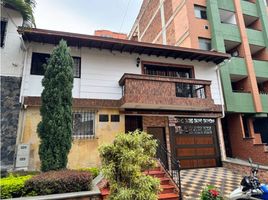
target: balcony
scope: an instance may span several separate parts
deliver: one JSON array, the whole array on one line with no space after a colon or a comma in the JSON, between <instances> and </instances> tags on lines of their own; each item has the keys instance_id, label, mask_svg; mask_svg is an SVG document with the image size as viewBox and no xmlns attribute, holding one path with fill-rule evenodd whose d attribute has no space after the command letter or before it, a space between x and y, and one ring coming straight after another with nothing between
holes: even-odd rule
<instances>
[{"instance_id":1,"label":"balcony","mask_svg":"<svg viewBox=\"0 0 268 200\"><path fill-rule=\"evenodd\" d=\"M255 72L256 73L256 77L264 79L267 81L268 81L268 61L254 60L253 59Z\"/></svg>"},{"instance_id":2,"label":"balcony","mask_svg":"<svg viewBox=\"0 0 268 200\"><path fill-rule=\"evenodd\" d=\"M237 26L238 25L232 24L221 23L221 29L224 39L225 40L239 42L241 43L241 39L239 30Z\"/></svg>"},{"instance_id":3,"label":"balcony","mask_svg":"<svg viewBox=\"0 0 268 200\"><path fill-rule=\"evenodd\" d=\"M249 93L238 91L234 91L233 94L233 102L231 103L232 111L239 112L243 112L254 113L255 111L252 95L253 94Z\"/></svg>"},{"instance_id":4,"label":"balcony","mask_svg":"<svg viewBox=\"0 0 268 200\"><path fill-rule=\"evenodd\" d=\"M268 110L268 102L267 104L268 100L268 94L260 94L261 99L263 108L263 112L266 112L267 114Z\"/></svg>"},{"instance_id":5,"label":"balcony","mask_svg":"<svg viewBox=\"0 0 268 200\"><path fill-rule=\"evenodd\" d=\"M246 30L247 32L248 40L250 45L260 46L261 47L265 47L265 42L263 34L263 32L261 31L256 30L247 28Z\"/></svg>"},{"instance_id":6,"label":"balcony","mask_svg":"<svg viewBox=\"0 0 268 200\"><path fill-rule=\"evenodd\" d=\"M178 110L188 110L192 111L196 110L211 111L220 111L220 107L215 105L213 100L211 97L211 91L210 87L211 81L203 80L192 79L178 78L159 76L146 75L130 74L124 74L120 80L118 85L122 86L123 93L121 101L122 101L122 108L128 108L151 109L165 109L170 110L174 109Z\"/></svg>"}]
</instances>

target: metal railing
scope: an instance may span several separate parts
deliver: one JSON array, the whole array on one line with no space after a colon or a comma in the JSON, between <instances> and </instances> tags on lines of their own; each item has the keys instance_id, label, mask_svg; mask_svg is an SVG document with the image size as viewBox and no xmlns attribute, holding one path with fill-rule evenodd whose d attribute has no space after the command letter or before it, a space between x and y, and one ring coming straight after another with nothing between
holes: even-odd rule
<instances>
[{"instance_id":1,"label":"metal railing","mask_svg":"<svg viewBox=\"0 0 268 200\"><path fill-rule=\"evenodd\" d=\"M173 155L167 149L164 145L163 146L159 140L157 140L158 144L157 153L157 158L164 169L172 179L173 181L176 185L179 190L179 194L178 199L181 200L183 199L181 186L180 163L179 161L175 159Z\"/></svg>"}]
</instances>

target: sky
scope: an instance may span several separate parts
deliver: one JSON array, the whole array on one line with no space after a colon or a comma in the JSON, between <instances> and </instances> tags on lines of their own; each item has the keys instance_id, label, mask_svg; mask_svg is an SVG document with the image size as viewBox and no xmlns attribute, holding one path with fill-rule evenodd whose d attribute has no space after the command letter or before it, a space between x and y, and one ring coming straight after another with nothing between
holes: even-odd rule
<instances>
[{"instance_id":1,"label":"sky","mask_svg":"<svg viewBox=\"0 0 268 200\"><path fill-rule=\"evenodd\" d=\"M71 32L87 34L94 34L95 30L103 29L107 29L116 32L129 33L139 12L142 0L36 0L36 6L34 14L37 28Z\"/></svg>"}]
</instances>

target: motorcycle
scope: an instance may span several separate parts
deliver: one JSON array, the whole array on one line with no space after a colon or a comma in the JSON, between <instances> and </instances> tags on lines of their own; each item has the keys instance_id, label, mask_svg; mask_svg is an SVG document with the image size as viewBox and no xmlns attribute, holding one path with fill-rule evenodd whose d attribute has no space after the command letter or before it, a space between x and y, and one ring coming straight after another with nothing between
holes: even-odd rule
<instances>
[{"instance_id":1,"label":"motorcycle","mask_svg":"<svg viewBox=\"0 0 268 200\"><path fill-rule=\"evenodd\" d=\"M234 190L230 195L229 199L232 200L268 200L268 185L262 184L260 183L258 178L257 175L259 167L259 165L258 165L255 167L253 167L253 164L251 158L249 158L249 162L251 166L251 172L250 176L246 176L242 179L241 184L241 186Z\"/></svg>"}]
</instances>

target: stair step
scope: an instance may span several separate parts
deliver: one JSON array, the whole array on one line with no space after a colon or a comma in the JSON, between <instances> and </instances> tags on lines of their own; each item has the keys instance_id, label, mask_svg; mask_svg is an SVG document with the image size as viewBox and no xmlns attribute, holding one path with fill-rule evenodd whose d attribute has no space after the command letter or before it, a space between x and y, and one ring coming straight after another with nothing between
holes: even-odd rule
<instances>
[{"instance_id":1,"label":"stair step","mask_svg":"<svg viewBox=\"0 0 268 200\"><path fill-rule=\"evenodd\" d=\"M165 176L165 173L161 171L155 171L149 170L151 171L146 172L146 174L152 176L160 178Z\"/></svg>"},{"instance_id":2,"label":"stair step","mask_svg":"<svg viewBox=\"0 0 268 200\"><path fill-rule=\"evenodd\" d=\"M172 193L168 193L164 194L160 194L158 197L159 200L177 200L178 198L178 194Z\"/></svg>"},{"instance_id":3,"label":"stair step","mask_svg":"<svg viewBox=\"0 0 268 200\"><path fill-rule=\"evenodd\" d=\"M166 185L170 184L170 179L166 177L162 177L161 179L160 177L161 185Z\"/></svg>"},{"instance_id":4,"label":"stair step","mask_svg":"<svg viewBox=\"0 0 268 200\"><path fill-rule=\"evenodd\" d=\"M172 193L176 191L174 186L169 184L170 185L161 185L162 190L161 193L161 194Z\"/></svg>"}]
</instances>

